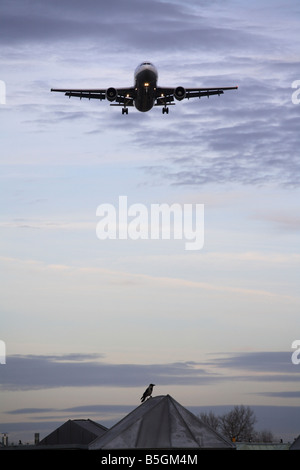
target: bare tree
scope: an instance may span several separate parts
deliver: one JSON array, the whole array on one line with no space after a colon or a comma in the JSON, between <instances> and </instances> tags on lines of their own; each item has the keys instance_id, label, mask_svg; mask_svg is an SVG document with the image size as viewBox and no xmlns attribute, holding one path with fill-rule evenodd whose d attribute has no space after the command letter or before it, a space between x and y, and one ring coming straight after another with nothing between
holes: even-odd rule
<instances>
[{"instance_id":1,"label":"bare tree","mask_svg":"<svg viewBox=\"0 0 300 470\"><path fill-rule=\"evenodd\" d=\"M219 418L220 428L220 432L231 440L242 441L247 441L252 439L254 435L254 423L256 422L256 418L253 411L249 406L246 407L242 405L240 406L235 406L232 411L224 415Z\"/></svg>"},{"instance_id":2,"label":"bare tree","mask_svg":"<svg viewBox=\"0 0 300 470\"><path fill-rule=\"evenodd\" d=\"M202 412L199 416L201 420L211 428L216 431L219 431L219 417L215 415L211 410L209 413Z\"/></svg>"},{"instance_id":3,"label":"bare tree","mask_svg":"<svg viewBox=\"0 0 300 470\"><path fill-rule=\"evenodd\" d=\"M244 441L254 440L258 442L274 442L274 437L271 431L267 430L259 431L255 431L254 424L257 421L253 410L248 406L240 406L236 406L229 412L221 416L217 416L211 410L209 413L203 412L198 415L200 419L211 428L228 438L229 440Z\"/></svg>"}]
</instances>

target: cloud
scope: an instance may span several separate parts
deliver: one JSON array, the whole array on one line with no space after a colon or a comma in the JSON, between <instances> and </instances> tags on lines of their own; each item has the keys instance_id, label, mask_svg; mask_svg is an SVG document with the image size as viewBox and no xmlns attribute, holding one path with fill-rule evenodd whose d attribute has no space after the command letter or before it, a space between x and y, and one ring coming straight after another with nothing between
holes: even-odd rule
<instances>
[{"instance_id":1,"label":"cloud","mask_svg":"<svg viewBox=\"0 0 300 470\"><path fill-rule=\"evenodd\" d=\"M67 221L65 217L64 220L49 220L22 218L18 218L10 221L0 222L0 227L3 228L33 229L48 230L52 231L73 230L86 230L93 231L95 228L95 224L91 222L77 221ZM44 202L44 200L35 200L28 203L29 204L36 204L40 202Z\"/></svg>"},{"instance_id":2,"label":"cloud","mask_svg":"<svg viewBox=\"0 0 300 470\"><path fill-rule=\"evenodd\" d=\"M5 269L14 271L14 283L20 275L24 286L27 285L23 278L23 273L30 273L36 276L36 285L40 282L47 293L47 287L46 285L49 281L64 285L64 289L68 285L73 294L75 284L82 287L84 278L87 285L87 291L90 296L92 289L96 295L98 293L100 284L115 286L146 286L157 289L176 289L176 290L189 288L197 292L201 290L206 291L209 293L218 292L230 295L239 294L247 296L274 299L282 298L282 294L261 288L256 288L240 287L237 285L228 285L227 283L205 282L182 277L175 277L174 275L164 276L160 276L148 274L141 272L136 273L129 271L109 269L103 267L85 266L75 266L71 264L55 263L49 264L34 260L25 260L0 256L0 262ZM207 264L225 262L225 269L227 269L226 264L236 262L269 260L268 256L261 257L256 253L228 253L226 254L210 253L204 256L204 261L206 260ZM272 261L276 263L285 262L291 262L291 256L276 257L273 256ZM292 258L297 264L297 254L295 259ZM58 278L59 274L63 277ZM93 290L96 285L96 291ZM43 283L44 280L48 281Z\"/></svg>"},{"instance_id":3,"label":"cloud","mask_svg":"<svg viewBox=\"0 0 300 470\"><path fill-rule=\"evenodd\" d=\"M57 410L53 408L19 408L17 409L6 411L7 414L15 415L19 415L21 414L28 415L26 414L32 415L42 413L51 413Z\"/></svg>"},{"instance_id":4,"label":"cloud","mask_svg":"<svg viewBox=\"0 0 300 470\"><path fill-rule=\"evenodd\" d=\"M49 52L56 76L51 77L51 83L62 80L62 74L71 86L76 73L77 87L84 76L83 86L87 86L87 75L99 81L99 68L95 71L94 62L102 64L103 81L114 79L119 82L128 68L128 76L132 76L128 57L140 60L145 59L145 55L158 60L163 79L174 85L224 86L239 85L239 92L228 92L225 96L179 103L175 113L156 126L157 110L153 110L155 119L145 115L143 119L135 112L126 120L111 112L107 120L87 102L80 108L63 100L58 110L51 100L51 107L34 111L32 119L27 119L27 125L35 127L39 131L49 125L89 121L89 129L85 131L87 135L109 131L117 125L119 133L123 131L125 141L138 145L143 153L149 147L154 155L150 164L141 167L147 178L177 186L201 186L214 183L232 183L256 186L277 184L288 187L299 187L300 177L298 153L299 141L298 125L300 108L291 103L292 81L296 79L298 63L295 59L297 44L293 34L293 23L284 38L278 31L286 31L286 15L278 18L272 10L272 21L263 29L258 27L262 22L261 16L251 11L232 8L232 14L224 12L222 2L216 2L208 9L190 2L183 5L177 2L155 0L141 5L137 0L104 2L87 1L39 2L38 6L32 0L5 2L2 6L0 42L4 45L25 48L30 44L30 58ZM34 81L40 92L40 84L47 85L40 66ZM127 123L134 123L134 132L128 136ZM110 70L112 53L117 58L114 70ZM215 21L216 10L223 21ZM29 99L33 100L31 91L27 90ZM95 128L95 122L102 124Z\"/></svg>"},{"instance_id":5,"label":"cloud","mask_svg":"<svg viewBox=\"0 0 300 470\"><path fill-rule=\"evenodd\" d=\"M7 358L7 367L1 369L1 382L0 389L5 390L36 390L46 388L103 386L128 387L143 386L150 379L161 384L193 384L206 383L216 376L201 368L195 363L191 362L164 364L111 364L94 360L98 356L77 354L64 356L14 355Z\"/></svg>"},{"instance_id":6,"label":"cloud","mask_svg":"<svg viewBox=\"0 0 300 470\"><path fill-rule=\"evenodd\" d=\"M132 406L130 405L96 404L91 405L84 405L76 406L65 408L20 408L15 409L6 411L6 414L11 415L26 415L33 416L42 414L46 415L49 414L53 419L53 413L68 413L69 415L80 414L87 414L85 415L98 414L105 415L107 414L128 412L132 410Z\"/></svg>"},{"instance_id":7,"label":"cloud","mask_svg":"<svg viewBox=\"0 0 300 470\"><path fill-rule=\"evenodd\" d=\"M192 49L211 50L238 47L242 50L249 47L260 38L261 34L256 32L255 35L239 26L237 22L233 25L218 26L208 17L201 14L187 5L183 6L173 1L168 2L157 0L142 3L137 0L131 0L125 3L121 0L115 0L108 2L97 2L88 0L83 4L79 1L66 0L62 2L54 1L50 2L42 1L37 5L33 0L21 1L16 0L12 2L4 1L2 6L1 37L2 43L11 44L23 43L28 44L38 41L56 43L63 41L88 41L105 43L106 47L121 47L121 44L143 51L152 51Z\"/></svg>"},{"instance_id":8,"label":"cloud","mask_svg":"<svg viewBox=\"0 0 300 470\"><path fill-rule=\"evenodd\" d=\"M73 1L67 0L63 2L54 1L50 2L41 1L38 6L31 0L23 1L3 1L0 27L2 43L11 44L31 44L37 41L46 42L52 42L56 45L63 41L94 41L94 45L101 43L103 48L103 41L107 48L125 43L140 48L153 47L149 32L155 32L157 36L157 45L170 30L170 28L164 28L167 24L171 25L171 29L177 29L173 22L193 17L184 13L181 7L173 3L157 1L142 4L136 0L125 3L119 0L115 0L108 2L96 2L92 0L87 0L84 4L78 0ZM143 40L142 45L137 39Z\"/></svg>"},{"instance_id":9,"label":"cloud","mask_svg":"<svg viewBox=\"0 0 300 470\"><path fill-rule=\"evenodd\" d=\"M262 377L256 376L257 380L274 380L274 376L271 374L276 374L276 380L279 378L281 373L286 375L281 377L284 380L297 380L297 369L291 360L292 350L291 352L285 351L261 351L230 354L226 357L222 357L216 358L212 363L226 369L241 370L245 372L262 373L266 373Z\"/></svg>"},{"instance_id":10,"label":"cloud","mask_svg":"<svg viewBox=\"0 0 300 470\"><path fill-rule=\"evenodd\" d=\"M194 105L189 104L191 111L197 105L197 113L184 115L185 127L180 126L179 120L184 117L180 115L167 135L167 139L163 138L166 129L162 128L158 136L151 144L154 148L162 144L167 157L161 164L158 157L153 163L142 168L152 177L160 177L160 181L167 180L173 185L198 187L207 184L216 184L232 183L259 186L274 184L287 187L300 187L300 165L297 150L299 143L299 134L295 131L299 118L297 111L289 101L282 104L272 102L274 97L287 101L290 96L290 89L275 89L265 84L261 96L257 94L256 85L244 88L240 86L237 93L228 92L228 97L210 99L210 107L205 101L204 108L202 100ZM189 139L184 138L188 127ZM136 135L141 142L143 136ZM204 112L206 121L201 118ZM223 100L222 106L217 100ZM258 82L263 83L262 77Z\"/></svg>"},{"instance_id":11,"label":"cloud","mask_svg":"<svg viewBox=\"0 0 300 470\"><path fill-rule=\"evenodd\" d=\"M286 352L252 352L254 353L233 354L197 363L193 361L159 364L113 364L104 361L102 354L70 354L57 356L31 355L13 355L7 358L7 364L1 368L1 382L0 389L5 390L34 390L64 387L132 387L143 386L149 381L162 385L205 385L227 380L272 381L292 382L298 379L297 368L291 362L291 355ZM242 374L236 373L242 369Z\"/></svg>"},{"instance_id":12,"label":"cloud","mask_svg":"<svg viewBox=\"0 0 300 470\"><path fill-rule=\"evenodd\" d=\"M300 397L300 391L278 391L276 392L267 392L257 393L257 395L266 396L266 397L291 398L295 398L299 399Z\"/></svg>"},{"instance_id":13,"label":"cloud","mask_svg":"<svg viewBox=\"0 0 300 470\"><path fill-rule=\"evenodd\" d=\"M300 215L298 207L294 207L293 211L289 208L284 210L278 211L269 211L267 212L257 211L255 218L259 220L263 220L271 223L275 228L291 233L295 232L299 232L300 228ZM296 260L298 258L296 254Z\"/></svg>"}]
</instances>

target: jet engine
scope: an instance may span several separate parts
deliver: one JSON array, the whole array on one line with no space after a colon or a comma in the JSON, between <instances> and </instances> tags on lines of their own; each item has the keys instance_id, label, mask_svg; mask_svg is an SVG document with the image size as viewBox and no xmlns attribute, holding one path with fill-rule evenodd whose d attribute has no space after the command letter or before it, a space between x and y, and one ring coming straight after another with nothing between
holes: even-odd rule
<instances>
[{"instance_id":1,"label":"jet engine","mask_svg":"<svg viewBox=\"0 0 300 470\"><path fill-rule=\"evenodd\" d=\"M175 89L174 94L175 98L180 101L184 99L186 95L186 91L184 87L180 86L179 86Z\"/></svg>"},{"instance_id":2,"label":"jet engine","mask_svg":"<svg viewBox=\"0 0 300 470\"><path fill-rule=\"evenodd\" d=\"M117 97L118 93L116 89L112 87L111 87L106 90L106 99L111 102L115 101Z\"/></svg>"}]
</instances>

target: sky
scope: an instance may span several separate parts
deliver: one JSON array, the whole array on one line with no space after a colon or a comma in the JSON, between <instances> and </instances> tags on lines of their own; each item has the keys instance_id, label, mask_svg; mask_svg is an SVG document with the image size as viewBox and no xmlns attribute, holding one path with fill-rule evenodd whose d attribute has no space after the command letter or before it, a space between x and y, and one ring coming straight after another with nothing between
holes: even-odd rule
<instances>
[{"instance_id":1,"label":"sky","mask_svg":"<svg viewBox=\"0 0 300 470\"><path fill-rule=\"evenodd\" d=\"M298 0L264 0L248 2L241 0L98 1L94 0L2 0L0 8L0 77L1 95L0 186L1 344L5 346L5 364L0 364L0 433L8 433L10 441L33 440L33 432L39 432L42 438L68 419L89 418L109 427L137 406L147 384L155 382L154 395L169 394L188 409L222 410L242 404L254 407L260 417L256 427L273 431L276 436L290 440L299 435L300 365L292 362L292 343L300 338L300 259L299 246L300 212L299 99L294 82L300 80L299 59L299 34L300 6ZM188 251L183 239L99 239L96 234L98 205L112 204L118 212L119 196L127 196L128 206L139 204L151 211L152 204L204 205L204 248ZM158 82L161 86L240 87L223 95L178 102L164 116L159 106L144 114L131 107L127 116L106 101L69 99L62 94L49 92L51 88L100 88L132 86L135 67L143 61L152 61L158 69Z\"/></svg>"}]
</instances>

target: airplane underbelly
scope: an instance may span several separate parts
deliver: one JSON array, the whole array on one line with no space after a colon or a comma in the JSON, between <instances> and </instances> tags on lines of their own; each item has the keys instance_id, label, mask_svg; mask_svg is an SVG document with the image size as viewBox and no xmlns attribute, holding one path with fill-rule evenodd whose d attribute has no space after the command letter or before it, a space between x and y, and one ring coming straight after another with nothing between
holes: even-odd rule
<instances>
[{"instance_id":1,"label":"airplane underbelly","mask_svg":"<svg viewBox=\"0 0 300 470\"><path fill-rule=\"evenodd\" d=\"M136 81L135 86L136 90L135 105L138 110L142 112L148 111L153 107L155 98L156 81L157 77L155 73L151 70L147 69L141 71L136 77Z\"/></svg>"},{"instance_id":2,"label":"airplane underbelly","mask_svg":"<svg viewBox=\"0 0 300 470\"><path fill-rule=\"evenodd\" d=\"M150 110L153 107L154 103L154 96L153 91L152 93L150 89L144 89L137 93L137 95L135 101L135 108L142 112L146 112Z\"/></svg>"}]
</instances>

